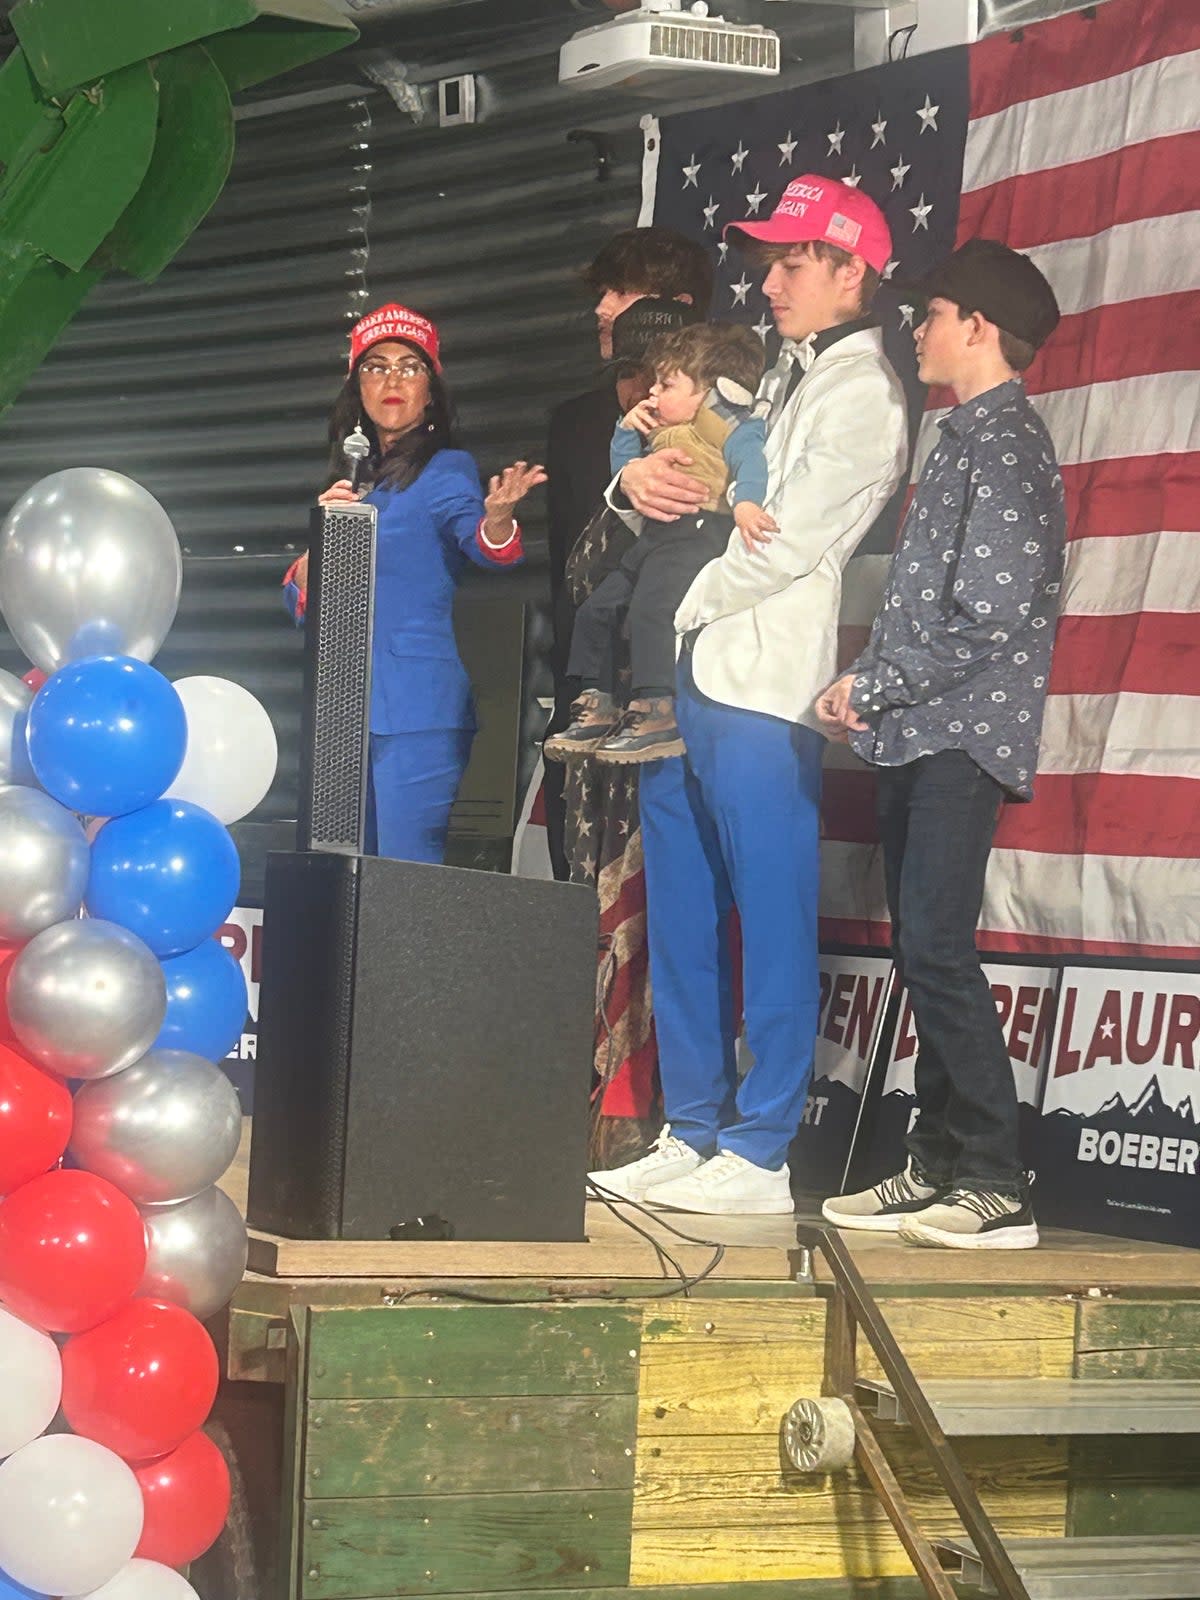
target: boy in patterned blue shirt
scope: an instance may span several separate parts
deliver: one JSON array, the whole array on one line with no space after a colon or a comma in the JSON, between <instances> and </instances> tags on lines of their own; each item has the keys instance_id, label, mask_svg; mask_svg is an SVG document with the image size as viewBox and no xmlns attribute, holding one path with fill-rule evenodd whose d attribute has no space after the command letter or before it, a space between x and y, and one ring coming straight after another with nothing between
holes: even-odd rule
<instances>
[{"instance_id":1,"label":"boy in patterned blue shirt","mask_svg":"<svg viewBox=\"0 0 1200 1600\"><path fill-rule=\"evenodd\" d=\"M817 701L824 729L877 768L879 823L895 957L910 991L919 1042L916 1076L918 1115L907 1139L906 1170L864 1192L828 1200L823 1215L837 1226L894 1232L909 1243L956 1248L1027 1248L1039 1243L1018 1146L1017 1100L1008 1053L975 944L988 858L1001 803L1031 799L1064 557L1063 490L1052 443L1018 376L1059 322L1059 310L1050 286L1031 260L994 241L972 239L918 285L929 311L915 333L921 379L952 388L959 404L939 420L940 436L925 465L895 553L881 608L862 656Z\"/></svg>"}]
</instances>

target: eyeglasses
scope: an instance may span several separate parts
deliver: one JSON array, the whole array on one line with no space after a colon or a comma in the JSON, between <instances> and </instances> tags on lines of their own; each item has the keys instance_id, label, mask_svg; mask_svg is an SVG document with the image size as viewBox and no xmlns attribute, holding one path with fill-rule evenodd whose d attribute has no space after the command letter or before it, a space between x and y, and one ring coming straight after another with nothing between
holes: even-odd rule
<instances>
[{"instance_id":1,"label":"eyeglasses","mask_svg":"<svg viewBox=\"0 0 1200 1600\"><path fill-rule=\"evenodd\" d=\"M413 357L395 364L386 363L381 361L366 361L360 369L360 375L374 382L383 382L391 375L404 382L414 382L426 374L427 370L423 363Z\"/></svg>"}]
</instances>

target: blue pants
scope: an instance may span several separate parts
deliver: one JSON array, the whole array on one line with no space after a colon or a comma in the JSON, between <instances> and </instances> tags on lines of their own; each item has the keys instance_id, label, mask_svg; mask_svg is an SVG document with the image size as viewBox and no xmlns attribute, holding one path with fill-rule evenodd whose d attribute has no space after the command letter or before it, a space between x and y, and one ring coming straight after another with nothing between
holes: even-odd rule
<instances>
[{"instance_id":1,"label":"blue pants","mask_svg":"<svg viewBox=\"0 0 1200 1600\"><path fill-rule=\"evenodd\" d=\"M715 703L695 689L687 655L680 661L676 712L688 755L643 766L639 790L648 901L648 939L661 1079L670 1130L702 1154L728 1149L759 1166L778 1169L798 1126L811 1073L818 1015L817 900L822 737L810 729L768 716ZM742 923L745 1032L755 1062L739 1086L735 1067L735 1025L728 915L735 904Z\"/></svg>"},{"instance_id":2,"label":"blue pants","mask_svg":"<svg viewBox=\"0 0 1200 1600\"><path fill-rule=\"evenodd\" d=\"M440 864L444 857L450 815L470 753L474 732L470 729L443 729L419 732L370 735L370 779L367 827L367 853L390 858Z\"/></svg>"}]
</instances>

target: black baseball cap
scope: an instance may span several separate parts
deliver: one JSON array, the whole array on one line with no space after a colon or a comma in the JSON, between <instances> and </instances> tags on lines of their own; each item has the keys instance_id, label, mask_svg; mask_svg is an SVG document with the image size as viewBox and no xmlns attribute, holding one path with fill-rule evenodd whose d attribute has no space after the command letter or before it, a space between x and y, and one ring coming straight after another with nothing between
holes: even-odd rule
<instances>
[{"instance_id":1,"label":"black baseball cap","mask_svg":"<svg viewBox=\"0 0 1200 1600\"><path fill-rule=\"evenodd\" d=\"M697 308L685 301L648 296L635 301L614 319L612 326L612 363L617 366L634 367L642 365L649 347L656 338L704 320Z\"/></svg>"},{"instance_id":2,"label":"black baseball cap","mask_svg":"<svg viewBox=\"0 0 1200 1600\"><path fill-rule=\"evenodd\" d=\"M1061 317L1058 303L1048 280L1028 257L995 240L977 238L966 241L959 249L910 286L927 300L937 297L956 303L964 312L976 312L1005 331L1038 349L1056 328Z\"/></svg>"}]
</instances>

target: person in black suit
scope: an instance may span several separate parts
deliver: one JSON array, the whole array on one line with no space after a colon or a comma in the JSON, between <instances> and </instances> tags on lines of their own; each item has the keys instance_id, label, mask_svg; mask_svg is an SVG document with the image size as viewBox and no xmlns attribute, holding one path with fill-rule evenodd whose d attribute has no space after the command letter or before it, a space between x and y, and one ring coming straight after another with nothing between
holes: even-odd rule
<instances>
[{"instance_id":1,"label":"person in black suit","mask_svg":"<svg viewBox=\"0 0 1200 1600\"><path fill-rule=\"evenodd\" d=\"M546 457L549 560L554 642L552 661L555 689L555 709L547 733L566 727L577 688L566 676L574 609L565 582L567 560L581 532L600 505L610 478L609 445L615 424L643 395L645 380L637 366L609 365L599 385L560 404L550 416ZM706 248L671 228L653 226L623 230L607 242L584 273L584 281L594 296L600 360L613 363L613 323L621 313L645 297L682 301L695 307L701 317L707 316L713 288L712 264ZM547 763L544 789L550 854L555 877L566 880L570 871L564 839L563 769Z\"/></svg>"}]
</instances>

